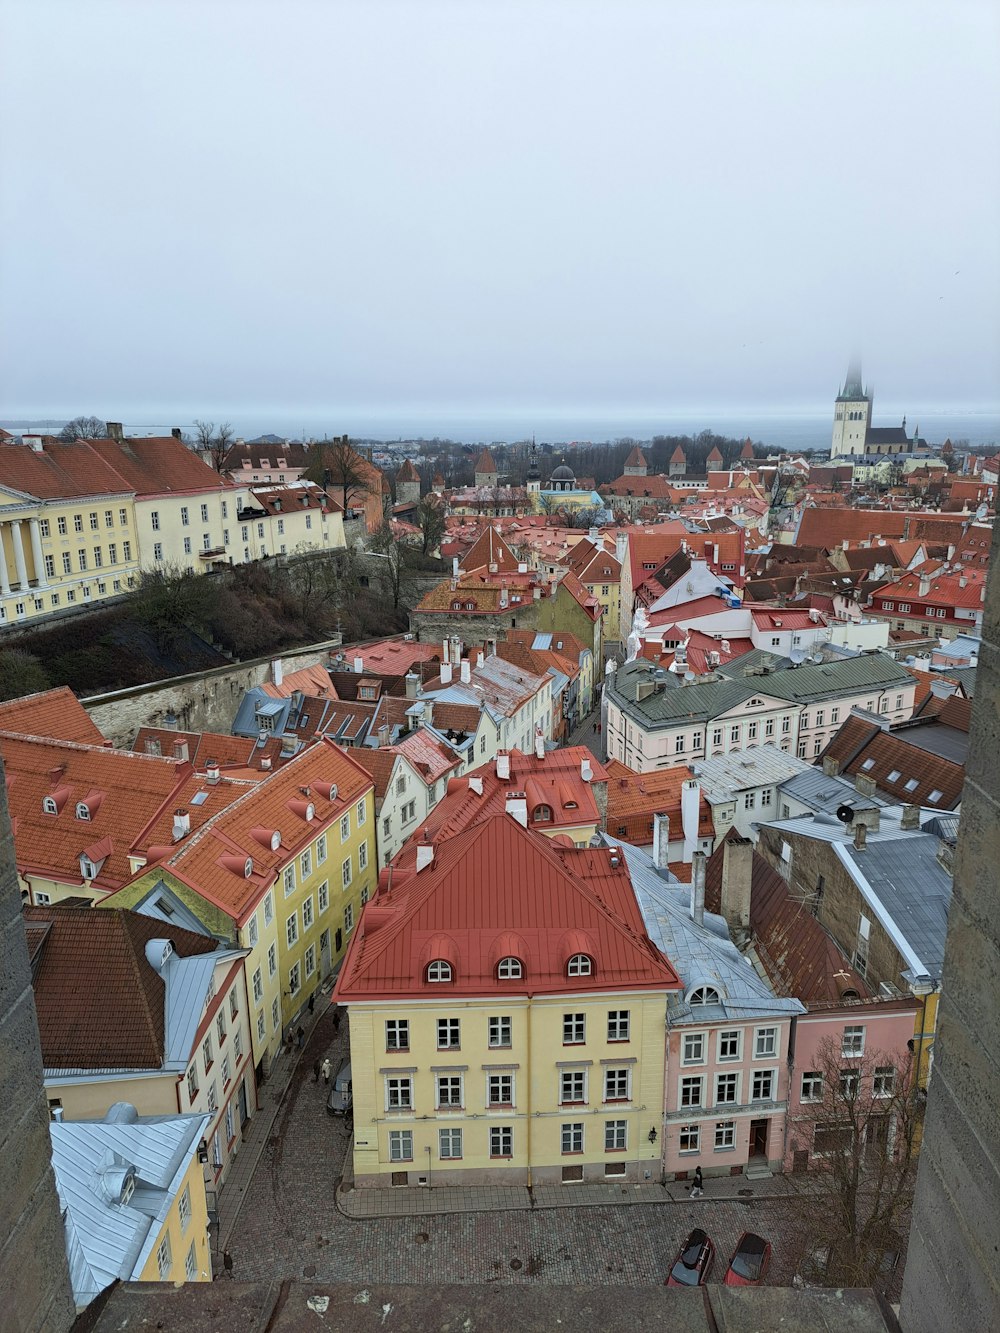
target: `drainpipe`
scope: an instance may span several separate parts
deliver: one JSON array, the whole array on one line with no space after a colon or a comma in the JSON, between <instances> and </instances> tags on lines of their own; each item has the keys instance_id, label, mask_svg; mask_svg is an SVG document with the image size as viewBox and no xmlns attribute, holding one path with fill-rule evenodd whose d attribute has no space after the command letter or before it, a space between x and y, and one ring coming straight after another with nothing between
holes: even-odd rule
<instances>
[{"instance_id":1,"label":"drainpipe","mask_svg":"<svg viewBox=\"0 0 1000 1333\"><path fill-rule=\"evenodd\" d=\"M529 994L526 1012L526 1063L528 1075L526 1093L526 1156L527 1160L526 1177L527 1190L532 1191L531 1124L532 1113L531 1090L532 1058L531 1045L532 1007Z\"/></svg>"}]
</instances>

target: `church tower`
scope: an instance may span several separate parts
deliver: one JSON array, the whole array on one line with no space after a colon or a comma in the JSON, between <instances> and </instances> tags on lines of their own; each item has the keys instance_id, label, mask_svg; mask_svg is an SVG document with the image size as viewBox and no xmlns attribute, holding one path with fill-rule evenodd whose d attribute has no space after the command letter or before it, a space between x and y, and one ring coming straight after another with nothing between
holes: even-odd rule
<instances>
[{"instance_id":1,"label":"church tower","mask_svg":"<svg viewBox=\"0 0 1000 1333\"><path fill-rule=\"evenodd\" d=\"M536 446L533 438L530 454L530 459L526 477L526 489L529 497L540 495L541 479L537 459Z\"/></svg>"},{"instance_id":2,"label":"church tower","mask_svg":"<svg viewBox=\"0 0 1000 1333\"><path fill-rule=\"evenodd\" d=\"M835 401L835 412L831 448L831 458L866 454L868 432L871 424L872 395L862 387L860 359L854 358L850 364L845 382Z\"/></svg>"}]
</instances>

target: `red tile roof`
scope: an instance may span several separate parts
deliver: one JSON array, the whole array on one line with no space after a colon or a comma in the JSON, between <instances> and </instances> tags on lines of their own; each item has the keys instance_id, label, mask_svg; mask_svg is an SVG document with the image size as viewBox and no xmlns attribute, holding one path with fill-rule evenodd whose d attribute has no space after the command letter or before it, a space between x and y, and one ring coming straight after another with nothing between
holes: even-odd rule
<instances>
[{"instance_id":1,"label":"red tile roof","mask_svg":"<svg viewBox=\"0 0 1000 1333\"><path fill-rule=\"evenodd\" d=\"M103 462L116 473L137 497L230 490L232 485L201 459L179 439L169 436L156 438L129 438L123 441L109 439L89 441L90 445Z\"/></svg>"},{"instance_id":2,"label":"red tile roof","mask_svg":"<svg viewBox=\"0 0 1000 1333\"><path fill-rule=\"evenodd\" d=\"M184 758L183 750L178 748L186 745L188 760L202 773L210 762L214 762L225 772L236 769L252 772L264 772L277 766L282 757L282 746L280 738L270 736L261 746L259 739L212 732L184 732L166 728L144 727L137 732L132 748L134 753L160 755L170 758Z\"/></svg>"},{"instance_id":3,"label":"red tile roof","mask_svg":"<svg viewBox=\"0 0 1000 1333\"><path fill-rule=\"evenodd\" d=\"M50 690L0 702L0 730L41 737L73 741L84 744L107 745L105 738L84 707L68 687L62 686Z\"/></svg>"},{"instance_id":4,"label":"red tile roof","mask_svg":"<svg viewBox=\"0 0 1000 1333\"><path fill-rule=\"evenodd\" d=\"M495 564L499 572L517 572L519 567L518 559L496 529L489 524L462 558L461 565L464 572L484 568L488 569Z\"/></svg>"},{"instance_id":5,"label":"red tile roof","mask_svg":"<svg viewBox=\"0 0 1000 1333\"><path fill-rule=\"evenodd\" d=\"M45 443L44 451L37 452L27 445L0 443L0 485L39 499L56 499L98 495L107 496L130 494L135 488L101 456L93 441L64 442L51 440Z\"/></svg>"},{"instance_id":6,"label":"red tile roof","mask_svg":"<svg viewBox=\"0 0 1000 1333\"><path fill-rule=\"evenodd\" d=\"M437 997L443 1003L453 996L679 990L678 976L647 938L623 857L615 867L610 849L576 850L561 849L502 814L436 846L433 862L420 871L394 875L391 886L383 883L368 905L354 934L334 992L340 1003L401 996ZM525 966L523 979L503 983L496 978L496 965L504 956L517 956ZM440 985L426 981L427 964L440 959L452 964L452 981ZM568 959L579 952L593 958L592 976L567 976Z\"/></svg>"},{"instance_id":7,"label":"red tile roof","mask_svg":"<svg viewBox=\"0 0 1000 1333\"><path fill-rule=\"evenodd\" d=\"M625 462L625 466L630 467L647 466L647 462L639 446L635 445L630 452Z\"/></svg>"},{"instance_id":8,"label":"red tile roof","mask_svg":"<svg viewBox=\"0 0 1000 1333\"><path fill-rule=\"evenodd\" d=\"M901 802L945 810L954 809L961 799L964 782L964 765L942 757L907 739L920 733L906 728L896 731L883 730L876 722L852 715L848 717L823 751L823 756L838 760L840 772L849 777L861 775L873 779L879 791Z\"/></svg>"},{"instance_id":9,"label":"red tile roof","mask_svg":"<svg viewBox=\"0 0 1000 1333\"><path fill-rule=\"evenodd\" d=\"M126 910L52 907L25 907L24 920L35 934L33 985L44 1066L49 1069L159 1069L165 1057L165 984L144 955L148 941L163 938L167 928L163 921ZM168 934L178 954L183 957L215 951L217 940L170 925Z\"/></svg>"},{"instance_id":10,"label":"red tile roof","mask_svg":"<svg viewBox=\"0 0 1000 1333\"><path fill-rule=\"evenodd\" d=\"M683 837L681 825L681 788L690 775L686 766L652 773L638 774L614 759L606 765L608 776L606 825L609 835L640 846L651 844L653 836L653 815L663 812L669 816L673 840ZM702 793L699 805L699 837L714 838L715 831L710 805Z\"/></svg>"},{"instance_id":11,"label":"red tile roof","mask_svg":"<svg viewBox=\"0 0 1000 1333\"><path fill-rule=\"evenodd\" d=\"M474 468L474 473L495 473L499 470L489 450L484 448L481 452L475 463Z\"/></svg>"}]
</instances>

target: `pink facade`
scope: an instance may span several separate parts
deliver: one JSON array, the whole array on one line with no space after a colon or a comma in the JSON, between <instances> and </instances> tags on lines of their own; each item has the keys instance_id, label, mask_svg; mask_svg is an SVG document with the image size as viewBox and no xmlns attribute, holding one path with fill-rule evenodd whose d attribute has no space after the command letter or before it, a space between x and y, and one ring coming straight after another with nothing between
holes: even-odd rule
<instances>
[{"instance_id":1,"label":"pink facade","mask_svg":"<svg viewBox=\"0 0 1000 1333\"><path fill-rule=\"evenodd\" d=\"M781 1171L784 1154L786 1111L789 1088L788 1061L790 1017L787 1013L748 1021L691 1022L668 1028L662 1170L668 1178L684 1178L700 1166L704 1175L738 1174L754 1163Z\"/></svg>"}]
</instances>

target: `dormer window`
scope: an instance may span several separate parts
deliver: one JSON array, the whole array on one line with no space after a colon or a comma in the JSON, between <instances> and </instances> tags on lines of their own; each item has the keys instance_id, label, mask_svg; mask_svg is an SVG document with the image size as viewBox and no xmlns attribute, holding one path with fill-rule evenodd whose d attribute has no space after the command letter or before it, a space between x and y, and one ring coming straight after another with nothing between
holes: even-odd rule
<instances>
[{"instance_id":1,"label":"dormer window","mask_svg":"<svg viewBox=\"0 0 1000 1333\"><path fill-rule=\"evenodd\" d=\"M520 979L523 975L523 967L521 962L518 958L512 957L507 957L500 960L497 969L497 973L498 979Z\"/></svg>"},{"instance_id":2,"label":"dormer window","mask_svg":"<svg viewBox=\"0 0 1000 1333\"><path fill-rule=\"evenodd\" d=\"M588 976L592 974L593 968L591 958L585 954L579 953L570 957L567 966L567 976Z\"/></svg>"},{"instance_id":3,"label":"dormer window","mask_svg":"<svg viewBox=\"0 0 1000 1333\"><path fill-rule=\"evenodd\" d=\"M88 856L84 855L80 857L80 865L82 878L88 881L95 879L99 872L99 868Z\"/></svg>"},{"instance_id":4,"label":"dormer window","mask_svg":"<svg viewBox=\"0 0 1000 1333\"><path fill-rule=\"evenodd\" d=\"M721 1003L720 992L713 986L699 986L692 991L688 1002L691 1007L714 1005Z\"/></svg>"},{"instance_id":5,"label":"dormer window","mask_svg":"<svg viewBox=\"0 0 1000 1333\"><path fill-rule=\"evenodd\" d=\"M42 804L43 812L47 814L58 815L58 807L54 798L50 796L46 796L43 800Z\"/></svg>"},{"instance_id":6,"label":"dormer window","mask_svg":"<svg viewBox=\"0 0 1000 1333\"><path fill-rule=\"evenodd\" d=\"M120 1199L120 1205L123 1207L128 1205L135 1191L135 1182L134 1175L130 1172L126 1177L122 1189Z\"/></svg>"},{"instance_id":7,"label":"dormer window","mask_svg":"<svg viewBox=\"0 0 1000 1333\"><path fill-rule=\"evenodd\" d=\"M540 804L534 809L533 818L535 822L551 822L553 817L552 808L546 804Z\"/></svg>"},{"instance_id":8,"label":"dormer window","mask_svg":"<svg viewBox=\"0 0 1000 1333\"><path fill-rule=\"evenodd\" d=\"M91 816L90 809L85 802L78 802L76 806L76 818L85 821L90 821Z\"/></svg>"},{"instance_id":9,"label":"dormer window","mask_svg":"<svg viewBox=\"0 0 1000 1333\"><path fill-rule=\"evenodd\" d=\"M427 968L426 978L429 983L439 983L450 982L453 978L453 974L451 964L446 961L438 959L431 962Z\"/></svg>"}]
</instances>

